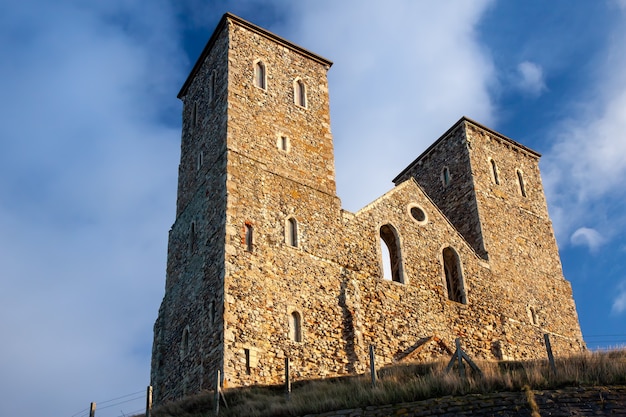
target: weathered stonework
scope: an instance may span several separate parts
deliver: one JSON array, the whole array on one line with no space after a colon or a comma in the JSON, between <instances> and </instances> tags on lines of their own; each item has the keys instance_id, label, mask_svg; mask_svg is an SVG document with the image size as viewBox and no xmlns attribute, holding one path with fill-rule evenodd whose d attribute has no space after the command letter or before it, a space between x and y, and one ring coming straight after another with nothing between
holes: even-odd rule
<instances>
[{"instance_id":1,"label":"weathered stonework","mask_svg":"<svg viewBox=\"0 0 626 417\"><path fill-rule=\"evenodd\" d=\"M394 180L396 187L354 214L343 210L336 194L332 137L330 127L327 73L331 62L228 13L223 17L178 96L184 103L176 221L170 230L165 294L155 326L151 378L157 403L215 387L216 370L221 370L225 385L271 384L283 380L285 356L291 358L293 378L314 378L366 371L368 345L375 344L379 366L403 360L426 360L450 353L458 336L471 356L490 359L544 357L543 333L550 334L554 352L562 356L585 349L569 284L564 278L543 191L538 164L539 154L467 118L462 118ZM381 236L389 249L396 281L383 279ZM298 106L295 95L298 79L305 85L306 103Z\"/></svg>"}]
</instances>

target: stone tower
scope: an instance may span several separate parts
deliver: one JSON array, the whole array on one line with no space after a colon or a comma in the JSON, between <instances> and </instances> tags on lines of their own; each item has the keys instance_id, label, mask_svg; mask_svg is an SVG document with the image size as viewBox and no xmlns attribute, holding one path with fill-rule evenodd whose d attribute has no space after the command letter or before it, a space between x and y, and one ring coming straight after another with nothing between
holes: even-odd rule
<instances>
[{"instance_id":1,"label":"stone tower","mask_svg":"<svg viewBox=\"0 0 626 417\"><path fill-rule=\"evenodd\" d=\"M292 361L294 378L312 378L357 373L366 370L368 345L375 344L380 365L406 360L427 360L450 353L456 337L462 337L465 350L479 359L543 357L542 334L552 334L555 354L570 354L584 348L570 286L563 276L538 170L539 154L467 118L462 118L394 180L395 187L356 213L343 211L335 189L333 145L330 127L327 74L331 62L231 14L224 15L178 95L183 102L183 122L176 219L170 231L165 294L155 326L151 377L156 404L214 387L218 369L226 386L281 383L286 356ZM383 257L389 257L390 276L385 279Z\"/></svg>"}]
</instances>

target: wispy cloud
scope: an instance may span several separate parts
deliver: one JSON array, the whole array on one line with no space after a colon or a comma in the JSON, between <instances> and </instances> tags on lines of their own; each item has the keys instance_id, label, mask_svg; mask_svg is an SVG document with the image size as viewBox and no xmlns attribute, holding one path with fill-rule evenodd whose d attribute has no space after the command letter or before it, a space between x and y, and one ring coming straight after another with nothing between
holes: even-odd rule
<instances>
[{"instance_id":1,"label":"wispy cloud","mask_svg":"<svg viewBox=\"0 0 626 417\"><path fill-rule=\"evenodd\" d=\"M559 235L566 236L584 225L599 232L608 239L617 236L626 224L626 214L620 209L626 196L626 189L623 185L623 179L626 175L626 113L626 73L614 69L626 67L626 56L623 52L623 41L626 37L626 26L615 28L609 44L603 54L606 58L597 72L596 88L577 104L570 104L569 117L556 124L553 132L554 144L544 156L544 179L555 217L555 226ZM626 18L626 8L623 12Z\"/></svg>"},{"instance_id":2,"label":"wispy cloud","mask_svg":"<svg viewBox=\"0 0 626 417\"><path fill-rule=\"evenodd\" d=\"M614 299L612 306L611 312L614 314L620 314L626 312L626 281L622 281L617 288L617 294Z\"/></svg>"},{"instance_id":3,"label":"wispy cloud","mask_svg":"<svg viewBox=\"0 0 626 417\"><path fill-rule=\"evenodd\" d=\"M596 252L599 247L605 242L605 239L600 233L593 229L584 227L578 229L571 235L570 240L571 243L576 246L587 246L592 252Z\"/></svg>"},{"instance_id":4,"label":"wispy cloud","mask_svg":"<svg viewBox=\"0 0 626 417\"><path fill-rule=\"evenodd\" d=\"M536 97L546 90L546 88L542 66L535 63L527 61L523 61L517 67L517 87L523 93L532 97Z\"/></svg>"}]
</instances>

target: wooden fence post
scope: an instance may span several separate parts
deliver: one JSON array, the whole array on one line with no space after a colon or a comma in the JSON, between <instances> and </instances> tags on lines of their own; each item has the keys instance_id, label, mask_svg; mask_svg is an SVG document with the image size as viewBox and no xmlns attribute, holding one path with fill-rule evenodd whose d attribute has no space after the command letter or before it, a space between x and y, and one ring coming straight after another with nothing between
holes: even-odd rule
<instances>
[{"instance_id":1,"label":"wooden fence post","mask_svg":"<svg viewBox=\"0 0 626 417\"><path fill-rule=\"evenodd\" d=\"M549 337L549 334L545 333L547 334L544 334L544 339L548 357L550 366L554 375L556 375L557 372L553 354Z\"/></svg>"},{"instance_id":2,"label":"wooden fence post","mask_svg":"<svg viewBox=\"0 0 626 417\"><path fill-rule=\"evenodd\" d=\"M220 383L221 379L220 374L220 370L217 370L216 375L216 383L214 401L214 412L215 416L218 416L219 414L220 391Z\"/></svg>"},{"instance_id":3,"label":"wooden fence post","mask_svg":"<svg viewBox=\"0 0 626 417\"><path fill-rule=\"evenodd\" d=\"M285 393L288 400L290 399L291 389L290 368L290 362L289 357L285 356Z\"/></svg>"},{"instance_id":4,"label":"wooden fence post","mask_svg":"<svg viewBox=\"0 0 626 417\"><path fill-rule=\"evenodd\" d=\"M370 367L371 381L372 387L376 386L377 378L376 373L375 360L374 345L369 344L369 349Z\"/></svg>"},{"instance_id":5,"label":"wooden fence post","mask_svg":"<svg viewBox=\"0 0 626 417\"><path fill-rule=\"evenodd\" d=\"M145 417L151 417L152 403L153 386L149 386L147 387L146 402L146 408Z\"/></svg>"},{"instance_id":6,"label":"wooden fence post","mask_svg":"<svg viewBox=\"0 0 626 417\"><path fill-rule=\"evenodd\" d=\"M91 402L90 405L90 417L95 417L96 404L95 402Z\"/></svg>"},{"instance_id":7,"label":"wooden fence post","mask_svg":"<svg viewBox=\"0 0 626 417\"><path fill-rule=\"evenodd\" d=\"M457 361L458 361L459 373L460 377L464 378L465 376L465 372L464 365L462 360L463 358L462 351L460 343L460 338L456 338L455 340Z\"/></svg>"}]
</instances>

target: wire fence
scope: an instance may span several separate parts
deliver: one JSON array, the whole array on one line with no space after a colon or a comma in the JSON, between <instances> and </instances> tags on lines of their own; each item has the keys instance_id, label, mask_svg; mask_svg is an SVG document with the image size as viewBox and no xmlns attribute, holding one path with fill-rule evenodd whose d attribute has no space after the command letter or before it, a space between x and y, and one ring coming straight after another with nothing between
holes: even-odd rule
<instances>
[{"instance_id":1,"label":"wire fence","mask_svg":"<svg viewBox=\"0 0 626 417\"><path fill-rule=\"evenodd\" d=\"M91 403L96 407L94 415L98 417L129 417L140 414L143 415L146 411L146 401L147 397L146 390L141 390L104 401ZM69 417L89 417L91 413L91 408L89 407L74 414Z\"/></svg>"},{"instance_id":2,"label":"wire fence","mask_svg":"<svg viewBox=\"0 0 626 417\"><path fill-rule=\"evenodd\" d=\"M95 402L96 408L95 417L128 417L145 414L147 402L152 387L148 387L148 391L142 390L100 402ZM586 335L584 338L588 348L593 351L603 351L626 348L626 334L605 334L601 335ZM88 407L70 416L71 417L90 417L91 409Z\"/></svg>"}]
</instances>

